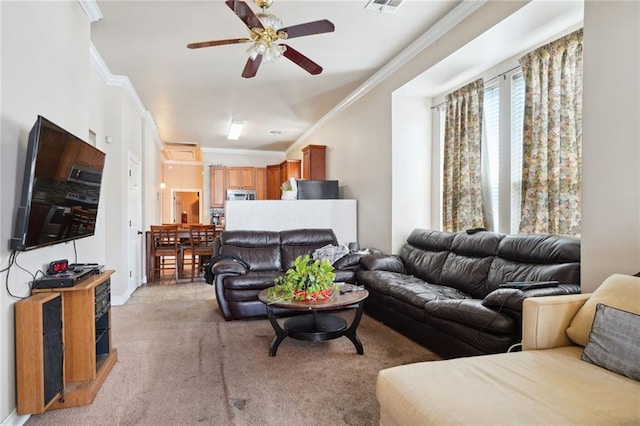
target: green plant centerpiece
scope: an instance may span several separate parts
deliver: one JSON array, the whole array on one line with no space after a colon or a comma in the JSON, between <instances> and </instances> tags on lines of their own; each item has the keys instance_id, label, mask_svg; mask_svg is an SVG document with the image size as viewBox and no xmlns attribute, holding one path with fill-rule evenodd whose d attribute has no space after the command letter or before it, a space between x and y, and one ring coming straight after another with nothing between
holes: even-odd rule
<instances>
[{"instance_id":1,"label":"green plant centerpiece","mask_svg":"<svg viewBox=\"0 0 640 426\"><path fill-rule=\"evenodd\" d=\"M302 256L298 256L294 261L293 268L288 269L284 275L279 277L274 280L275 285L267 290L268 300L272 303L283 301L320 301L330 299L338 286L334 283L335 275L333 271L333 267L328 260L314 260L307 254Z\"/></svg>"}]
</instances>

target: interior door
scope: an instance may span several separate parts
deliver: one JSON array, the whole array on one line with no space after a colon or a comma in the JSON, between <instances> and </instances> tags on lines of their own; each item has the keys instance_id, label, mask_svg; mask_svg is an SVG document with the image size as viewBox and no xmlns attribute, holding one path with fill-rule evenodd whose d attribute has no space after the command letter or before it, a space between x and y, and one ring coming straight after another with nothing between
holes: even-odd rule
<instances>
[{"instance_id":1,"label":"interior door","mask_svg":"<svg viewBox=\"0 0 640 426\"><path fill-rule=\"evenodd\" d=\"M142 202L141 179L141 171L140 162L130 154L128 161L128 235L129 241L128 248L129 274L128 287L131 292L137 288L142 282L142 247L143 243L142 232Z\"/></svg>"}]
</instances>

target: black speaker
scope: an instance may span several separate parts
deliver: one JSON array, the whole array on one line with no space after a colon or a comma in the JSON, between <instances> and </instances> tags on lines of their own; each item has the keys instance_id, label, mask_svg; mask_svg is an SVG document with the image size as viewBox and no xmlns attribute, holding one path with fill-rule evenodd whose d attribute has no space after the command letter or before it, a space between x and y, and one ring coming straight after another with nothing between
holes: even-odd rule
<instances>
[{"instance_id":1,"label":"black speaker","mask_svg":"<svg viewBox=\"0 0 640 426\"><path fill-rule=\"evenodd\" d=\"M43 412L58 399L62 398L64 385L64 378L63 357L64 353L63 332L63 314L62 301L60 293L51 293L36 294L15 304L16 375L17 395L17 414L38 414Z\"/></svg>"},{"instance_id":2,"label":"black speaker","mask_svg":"<svg viewBox=\"0 0 640 426\"><path fill-rule=\"evenodd\" d=\"M50 401L55 398L57 394L63 390L63 347L62 324L62 302L61 297L57 297L43 304L43 351L44 357L43 361L44 377L44 403L46 404Z\"/></svg>"}]
</instances>

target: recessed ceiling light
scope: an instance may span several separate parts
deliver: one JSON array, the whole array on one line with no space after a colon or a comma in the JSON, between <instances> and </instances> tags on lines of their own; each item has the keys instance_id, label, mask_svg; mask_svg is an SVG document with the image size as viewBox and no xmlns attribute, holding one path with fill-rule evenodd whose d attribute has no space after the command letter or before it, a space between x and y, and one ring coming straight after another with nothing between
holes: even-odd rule
<instances>
[{"instance_id":1,"label":"recessed ceiling light","mask_svg":"<svg viewBox=\"0 0 640 426\"><path fill-rule=\"evenodd\" d=\"M272 135L281 135L282 133L282 131L278 130L271 130L269 133Z\"/></svg>"}]
</instances>

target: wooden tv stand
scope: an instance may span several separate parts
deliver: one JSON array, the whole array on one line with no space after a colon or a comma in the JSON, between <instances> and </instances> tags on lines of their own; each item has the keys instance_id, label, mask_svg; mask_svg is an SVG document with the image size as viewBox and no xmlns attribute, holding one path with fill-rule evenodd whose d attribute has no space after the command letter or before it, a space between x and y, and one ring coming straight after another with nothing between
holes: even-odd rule
<instances>
[{"instance_id":1,"label":"wooden tv stand","mask_svg":"<svg viewBox=\"0 0 640 426\"><path fill-rule=\"evenodd\" d=\"M116 271L108 270L102 273L90 276L72 287L47 289L33 289L32 293L58 292L62 295L64 355L64 386L63 399L55 401L49 408L56 409L87 405L92 402L117 360L117 350L112 347L110 296L110 276Z\"/></svg>"}]
</instances>

